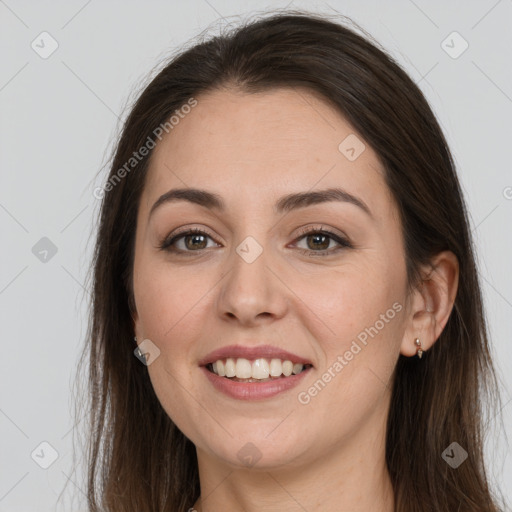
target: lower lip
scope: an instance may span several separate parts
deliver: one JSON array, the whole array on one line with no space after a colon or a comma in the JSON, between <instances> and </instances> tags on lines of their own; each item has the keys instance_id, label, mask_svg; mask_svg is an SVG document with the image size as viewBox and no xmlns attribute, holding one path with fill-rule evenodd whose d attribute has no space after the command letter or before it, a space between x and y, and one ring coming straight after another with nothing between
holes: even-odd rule
<instances>
[{"instance_id":1,"label":"lower lip","mask_svg":"<svg viewBox=\"0 0 512 512\"><path fill-rule=\"evenodd\" d=\"M312 367L307 368L299 374L260 383L256 382L249 383L233 381L227 378L218 376L203 366L201 368L212 385L219 391L232 398L242 400L259 400L269 398L291 389L299 384Z\"/></svg>"}]
</instances>

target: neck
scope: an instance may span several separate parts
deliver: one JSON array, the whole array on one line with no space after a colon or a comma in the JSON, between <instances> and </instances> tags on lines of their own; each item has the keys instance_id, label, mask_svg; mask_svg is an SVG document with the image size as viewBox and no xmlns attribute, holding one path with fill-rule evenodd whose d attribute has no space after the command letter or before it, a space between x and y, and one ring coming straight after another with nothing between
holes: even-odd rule
<instances>
[{"instance_id":1,"label":"neck","mask_svg":"<svg viewBox=\"0 0 512 512\"><path fill-rule=\"evenodd\" d=\"M242 510L246 512L273 511L302 512L306 511L339 512L366 512L371 509L380 512L394 512L394 496L391 482L385 461L385 414L379 418L377 430L374 422L368 422L352 436L329 448L328 452L319 454L304 465L273 468L267 470L242 468L235 469L209 456L204 452L197 450L202 499L198 499L193 508L198 512L211 512L221 510L233 512Z\"/></svg>"}]
</instances>

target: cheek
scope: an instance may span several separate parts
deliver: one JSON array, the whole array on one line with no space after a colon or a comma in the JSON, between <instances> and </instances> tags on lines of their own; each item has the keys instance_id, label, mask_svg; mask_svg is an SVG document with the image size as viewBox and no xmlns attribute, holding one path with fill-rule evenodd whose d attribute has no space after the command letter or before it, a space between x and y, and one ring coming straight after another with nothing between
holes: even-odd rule
<instances>
[{"instance_id":1,"label":"cheek","mask_svg":"<svg viewBox=\"0 0 512 512\"><path fill-rule=\"evenodd\" d=\"M139 272L134 280L134 290L137 309L144 336L166 344L182 339L177 334L185 330L191 334L197 326L197 310L201 308L208 285L205 273L174 269L167 262L157 262L153 260L147 264L141 261Z\"/></svg>"},{"instance_id":2,"label":"cheek","mask_svg":"<svg viewBox=\"0 0 512 512\"><path fill-rule=\"evenodd\" d=\"M396 310L401 308L392 304L403 302L403 279L399 262L388 264L386 259L382 254L369 257L367 253L364 258L355 258L351 262L326 272L294 279L294 289L307 307L303 311L310 310L309 317L318 319L317 324L322 325L322 331L316 331L318 341L322 341L325 351L330 353L342 350L361 334L360 339L364 341L364 333L377 323L377 328L383 336L385 331L391 331L391 323L396 328L399 324L394 320L399 317Z\"/></svg>"},{"instance_id":3,"label":"cheek","mask_svg":"<svg viewBox=\"0 0 512 512\"><path fill-rule=\"evenodd\" d=\"M398 347L396 342L401 328L403 307L399 301L383 300L386 295L361 302L352 296L353 301L345 308L339 307L340 312L347 315L345 322L342 316L334 327L336 335L322 340L324 361L309 381L297 391L296 399L299 409L305 416L314 418L314 425L333 425L322 430L326 446L336 443L340 436L347 439L366 425L372 424L372 418L381 418L385 411L390 394L391 380L398 356Z\"/></svg>"},{"instance_id":4,"label":"cheek","mask_svg":"<svg viewBox=\"0 0 512 512\"><path fill-rule=\"evenodd\" d=\"M169 416L180 429L189 432L194 424L201 424L200 419L204 413L195 400L191 400L192 384L197 377L194 373L195 339L200 339L202 330L204 336L204 308L211 307L208 295L204 296L208 285L197 273L173 270L168 263L152 261L148 264L141 258L138 273L134 273L134 288L140 331L143 336L153 342L160 349L160 357L147 367L155 394ZM193 396L198 395L192 391Z\"/></svg>"},{"instance_id":5,"label":"cheek","mask_svg":"<svg viewBox=\"0 0 512 512\"><path fill-rule=\"evenodd\" d=\"M399 261L392 265L387 265L382 257L373 259L369 258L347 266L317 280L314 287L309 280L301 280L303 296L308 297L308 305L314 314L309 313L310 318L319 317L323 322L314 321L311 325L319 325L313 333L321 350L319 369L312 387L302 389L303 394L299 398L300 404L315 402L315 411L329 411L324 421L329 421L329 413L341 419L351 415L355 422L358 415L365 416L381 398L392 375L396 363L404 326L404 276Z\"/></svg>"}]
</instances>

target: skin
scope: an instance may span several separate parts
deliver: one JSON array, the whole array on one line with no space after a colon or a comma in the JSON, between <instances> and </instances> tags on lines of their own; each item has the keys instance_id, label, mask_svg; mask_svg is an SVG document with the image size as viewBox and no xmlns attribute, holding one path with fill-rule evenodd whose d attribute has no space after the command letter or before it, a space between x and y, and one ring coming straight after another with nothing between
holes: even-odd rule
<instances>
[{"instance_id":1,"label":"skin","mask_svg":"<svg viewBox=\"0 0 512 512\"><path fill-rule=\"evenodd\" d=\"M397 207L385 183L381 163L369 145L355 161L349 161L337 146L355 130L323 99L303 89L277 89L254 95L230 89L199 96L197 105L155 148L138 212L134 268L135 332L138 340L150 339L161 352L148 369L155 393L172 420L196 446L202 496L193 507L200 512L226 511L393 511L394 499L385 461L385 427L389 408L391 379L399 354L415 356L414 338L420 338L423 350L429 350L443 329L453 306L458 282L458 263L452 252L439 253L432 262L436 270L423 269L428 279L408 294L402 232ZM263 401L238 401L221 394L208 382L197 363L213 350L234 343L250 345L272 344L312 360L314 367L298 387ZM311 387L349 348L360 333L377 322L396 302L403 307L308 404L299 403L297 394ZM328 202L277 215L272 205L283 195L340 186L365 202L372 216L350 203ZM169 189L195 186L221 195L228 208L222 213L185 201L163 204L148 218L151 205ZM206 229L211 238L199 239L200 250L182 238L174 244L191 255L178 255L159 249L158 243L183 226ZM322 228L346 236L353 246L323 257L313 253L339 247L334 239L328 245L298 233L299 227ZM264 251L253 263L247 263L235 250L248 235L254 238ZM253 443L260 458L253 467L247 467L236 454L247 443Z\"/></svg>"}]
</instances>

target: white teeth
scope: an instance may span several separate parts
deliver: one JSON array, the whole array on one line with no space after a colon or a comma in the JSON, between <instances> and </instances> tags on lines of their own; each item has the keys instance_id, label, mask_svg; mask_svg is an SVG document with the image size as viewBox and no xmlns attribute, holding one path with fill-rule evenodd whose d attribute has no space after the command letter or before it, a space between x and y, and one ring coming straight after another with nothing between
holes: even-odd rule
<instances>
[{"instance_id":1,"label":"white teeth","mask_svg":"<svg viewBox=\"0 0 512 512\"><path fill-rule=\"evenodd\" d=\"M229 357L226 361L225 366L225 376L228 377L235 377L236 375L235 363L234 359L230 358Z\"/></svg>"},{"instance_id":2,"label":"white teeth","mask_svg":"<svg viewBox=\"0 0 512 512\"><path fill-rule=\"evenodd\" d=\"M303 369L303 364L294 364L293 367L292 373L295 374L296 374L300 373Z\"/></svg>"},{"instance_id":3,"label":"white teeth","mask_svg":"<svg viewBox=\"0 0 512 512\"><path fill-rule=\"evenodd\" d=\"M259 379L264 379L269 377L269 371L270 373L269 364L265 359L256 359L252 364L252 378Z\"/></svg>"},{"instance_id":4,"label":"white teeth","mask_svg":"<svg viewBox=\"0 0 512 512\"><path fill-rule=\"evenodd\" d=\"M282 363L280 359L272 359L270 363L270 376L275 377L279 377L283 373L282 369Z\"/></svg>"},{"instance_id":5,"label":"white teeth","mask_svg":"<svg viewBox=\"0 0 512 512\"><path fill-rule=\"evenodd\" d=\"M283 362L282 366L283 374L286 376L290 376L292 373L293 368L293 364L291 361L287 360Z\"/></svg>"},{"instance_id":6,"label":"white teeth","mask_svg":"<svg viewBox=\"0 0 512 512\"><path fill-rule=\"evenodd\" d=\"M277 378L283 376L288 377L293 374L297 374L303 371L305 365L298 363L294 364L289 360L284 360L274 358L269 361L264 358L260 358L253 361L243 358L228 358L225 360L218 360L212 363L212 368L213 372L222 377L246 379L269 380L270 377Z\"/></svg>"},{"instance_id":7,"label":"white teeth","mask_svg":"<svg viewBox=\"0 0 512 512\"><path fill-rule=\"evenodd\" d=\"M242 358L238 358L236 362L236 377L239 378L248 379L246 378L251 378L252 374L252 367L250 361L246 359Z\"/></svg>"},{"instance_id":8,"label":"white teeth","mask_svg":"<svg viewBox=\"0 0 512 512\"><path fill-rule=\"evenodd\" d=\"M226 375L225 368L225 366L222 360L220 360L216 362L216 371L214 368L214 372L218 374L218 375L222 377Z\"/></svg>"}]
</instances>

